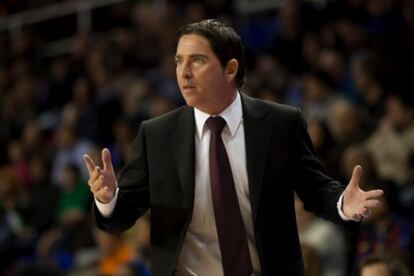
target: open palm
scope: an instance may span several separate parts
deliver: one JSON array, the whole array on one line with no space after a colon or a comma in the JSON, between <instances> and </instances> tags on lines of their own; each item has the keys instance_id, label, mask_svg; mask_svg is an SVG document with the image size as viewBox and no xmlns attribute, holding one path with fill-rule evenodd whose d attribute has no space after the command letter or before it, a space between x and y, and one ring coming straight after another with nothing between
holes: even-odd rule
<instances>
[{"instance_id":1,"label":"open palm","mask_svg":"<svg viewBox=\"0 0 414 276\"><path fill-rule=\"evenodd\" d=\"M360 221L363 217L368 217L371 213L370 209L376 207L380 204L379 197L383 195L383 191L379 189L368 191L363 191L359 186L362 174L362 168L359 164L354 168L351 179L344 193L343 202L343 212L348 219L356 221Z\"/></svg>"}]
</instances>

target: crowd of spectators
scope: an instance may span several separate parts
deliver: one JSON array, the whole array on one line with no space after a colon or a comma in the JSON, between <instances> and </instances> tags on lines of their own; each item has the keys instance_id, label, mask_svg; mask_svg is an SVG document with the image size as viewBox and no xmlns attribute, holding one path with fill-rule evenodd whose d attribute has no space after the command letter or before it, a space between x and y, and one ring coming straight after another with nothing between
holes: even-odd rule
<instances>
[{"instance_id":1,"label":"crowd of spectators","mask_svg":"<svg viewBox=\"0 0 414 276\"><path fill-rule=\"evenodd\" d=\"M330 175L346 184L356 163L363 166L363 189L381 188L385 190L381 207L375 210L369 219L362 221L359 233L353 235L304 211L297 198L297 219L308 275L340 276L357 275L360 266L379 254L390 254L409 270L414 268L414 2L409 0L280 1L279 8L238 16L232 1L130 1L115 5L100 13L94 21L97 26L91 33L78 33L72 49L67 53L52 57L44 55L45 33L28 26L14 33L0 32L0 275L91 275L149 275L149 215L139 221L133 229L119 236L106 235L95 228L90 212L92 198L86 183L87 177L82 155L88 152L97 162L102 147L108 147L112 153L115 171L119 171L130 154L130 146L142 121L165 113L183 104L176 81L174 59L177 28L185 23L215 17L231 24L242 35L248 58L248 76L242 91L252 96L300 107L308 123L308 129L317 154ZM0 2L0 16L59 1L9 1Z\"/></svg>"}]
</instances>

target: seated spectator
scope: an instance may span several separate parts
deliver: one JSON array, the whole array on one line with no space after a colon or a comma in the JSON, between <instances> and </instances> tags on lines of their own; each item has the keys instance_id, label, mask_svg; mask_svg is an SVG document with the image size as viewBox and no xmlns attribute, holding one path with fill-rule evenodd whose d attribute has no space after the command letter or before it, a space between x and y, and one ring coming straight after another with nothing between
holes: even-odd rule
<instances>
[{"instance_id":1,"label":"seated spectator","mask_svg":"<svg viewBox=\"0 0 414 276\"><path fill-rule=\"evenodd\" d=\"M372 156L380 177L384 179L389 179L402 186L406 185L411 173L409 170L409 159L414 153L414 96L407 94L411 92L404 94L394 94L389 96L386 101L386 114L382 119L381 124L366 142L367 149Z\"/></svg>"},{"instance_id":2,"label":"seated spectator","mask_svg":"<svg viewBox=\"0 0 414 276\"><path fill-rule=\"evenodd\" d=\"M44 233L40 238L37 247L37 252L39 257L49 259L53 262L63 271L71 269L73 264L73 253L80 249L92 245L92 239L89 221L89 197L87 185L80 175L80 172L76 165L71 164L64 169L61 186L62 190L56 210L56 225L52 228Z\"/></svg>"},{"instance_id":3,"label":"seated spectator","mask_svg":"<svg viewBox=\"0 0 414 276\"><path fill-rule=\"evenodd\" d=\"M101 275L118 275L117 272L123 270L125 265L131 263L135 257L135 253L133 247L126 243L124 239L119 235L112 235L97 229L96 228L95 234L95 238L100 250L102 254L99 264L99 271Z\"/></svg>"},{"instance_id":4,"label":"seated spectator","mask_svg":"<svg viewBox=\"0 0 414 276\"><path fill-rule=\"evenodd\" d=\"M302 245L301 243L301 248L303 256L304 264L304 268L306 276L321 276L326 274L322 274L323 267L321 258L316 249L311 246L304 243Z\"/></svg>"},{"instance_id":5,"label":"seated spectator","mask_svg":"<svg viewBox=\"0 0 414 276\"><path fill-rule=\"evenodd\" d=\"M360 276L410 276L409 270L403 262L394 256L390 255L371 255L364 260L360 267Z\"/></svg>"},{"instance_id":6,"label":"seated spectator","mask_svg":"<svg viewBox=\"0 0 414 276\"><path fill-rule=\"evenodd\" d=\"M32 233L36 237L54 225L54 213L58 203L60 192L59 188L51 183L48 175L50 166L43 156L34 156L29 162L29 169L31 182L26 192L24 204L22 210L24 221L27 225Z\"/></svg>"},{"instance_id":7,"label":"seated spectator","mask_svg":"<svg viewBox=\"0 0 414 276\"><path fill-rule=\"evenodd\" d=\"M344 236L340 230L334 225L317 217L303 209L303 204L298 197L295 197L295 208L302 251L305 257L309 257L311 260L305 258L305 269L311 276L310 272L313 271L312 275L318 275L315 271L322 271L320 275L329 276L341 276L345 275L346 265L346 249ZM319 265L314 261L310 261L318 259L320 263Z\"/></svg>"},{"instance_id":8,"label":"seated spectator","mask_svg":"<svg viewBox=\"0 0 414 276\"><path fill-rule=\"evenodd\" d=\"M63 179L62 178L64 174L63 172L68 165L72 164L76 164L81 170L81 177L82 175L85 179L87 175L87 171L83 169L83 165L81 156L83 152L88 152L92 149L92 145L89 140L84 139L80 139L77 135L76 131L72 128L67 126L62 126L57 129L55 133L56 153L54 158L53 163L51 174L51 179L54 184L59 185L63 183Z\"/></svg>"},{"instance_id":9,"label":"seated spectator","mask_svg":"<svg viewBox=\"0 0 414 276\"><path fill-rule=\"evenodd\" d=\"M380 199L381 203L375 210L372 210L371 216L368 218L363 220L358 234L356 258L359 264L368 256L372 254L381 254L390 253L407 261L408 264L413 262L411 253L414 249L414 223L412 219L405 217L394 211L392 203L395 202L395 190L392 189L392 186L386 186L385 183L376 185L372 184L368 184L361 187L363 189L380 188L384 190L384 196Z\"/></svg>"}]
</instances>

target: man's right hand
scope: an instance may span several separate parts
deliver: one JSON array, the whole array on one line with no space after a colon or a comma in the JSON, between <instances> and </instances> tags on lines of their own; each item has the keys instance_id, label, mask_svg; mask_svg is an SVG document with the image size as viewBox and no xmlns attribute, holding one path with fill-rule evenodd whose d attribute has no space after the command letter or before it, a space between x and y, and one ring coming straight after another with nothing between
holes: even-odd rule
<instances>
[{"instance_id":1,"label":"man's right hand","mask_svg":"<svg viewBox=\"0 0 414 276\"><path fill-rule=\"evenodd\" d=\"M102 150L101 154L103 169L96 165L89 155L85 154L83 157L89 173L89 177L88 184L91 191L94 195L97 200L102 203L109 203L113 199L115 195L116 185L116 178L111 159L110 151L106 148Z\"/></svg>"}]
</instances>

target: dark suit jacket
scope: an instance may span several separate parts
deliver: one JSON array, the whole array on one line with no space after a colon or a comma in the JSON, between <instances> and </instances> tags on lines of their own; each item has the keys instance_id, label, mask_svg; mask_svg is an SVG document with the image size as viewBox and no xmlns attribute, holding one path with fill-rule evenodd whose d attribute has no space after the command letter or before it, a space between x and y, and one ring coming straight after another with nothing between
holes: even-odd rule
<instances>
[{"instance_id":1,"label":"dark suit jacket","mask_svg":"<svg viewBox=\"0 0 414 276\"><path fill-rule=\"evenodd\" d=\"M295 108L251 98L242 94L243 115L245 135L247 168L256 243L263 275L303 275L303 265L295 218L294 199L294 190L300 196L306 209L334 222L343 223L338 214L336 204L344 187L326 176L320 164L315 157L304 121L299 111ZM103 218L94 207L94 211L98 227L109 232L119 232L127 229L150 208L151 212L151 263L153 275L173 275L187 229L190 223L194 199L195 159L195 125L193 108L184 106L162 116L142 123L137 137L133 144L132 158L120 174L118 200L111 218Z\"/></svg>"}]
</instances>

